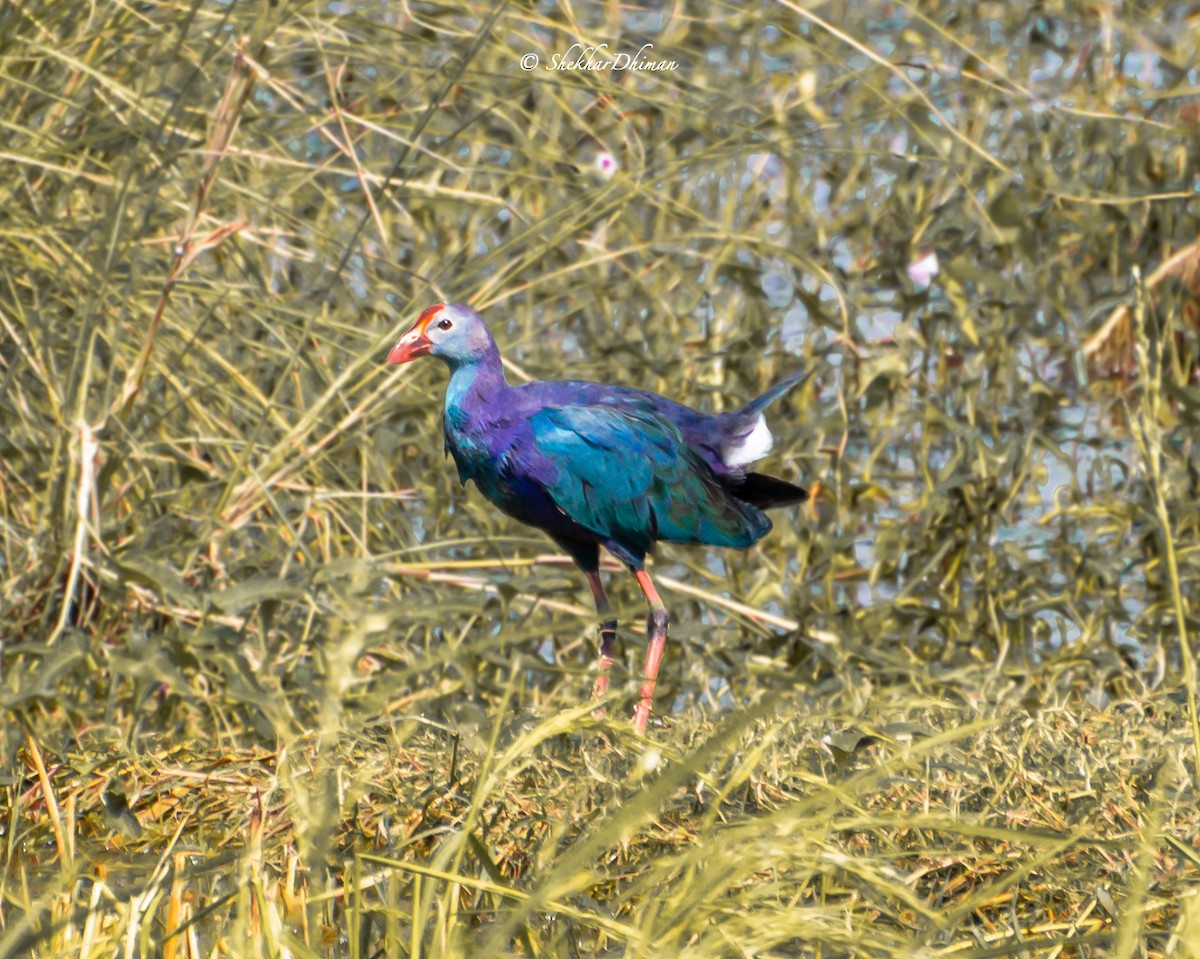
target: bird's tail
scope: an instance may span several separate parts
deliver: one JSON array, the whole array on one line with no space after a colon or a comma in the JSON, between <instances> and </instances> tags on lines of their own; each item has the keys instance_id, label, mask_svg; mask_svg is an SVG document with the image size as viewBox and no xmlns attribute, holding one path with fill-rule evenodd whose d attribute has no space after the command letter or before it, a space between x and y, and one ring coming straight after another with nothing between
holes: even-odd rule
<instances>
[{"instance_id":1,"label":"bird's tail","mask_svg":"<svg viewBox=\"0 0 1200 959\"><path fill-rule=\"evenodd\" d=\"M749 417L757 416L770 405L788 393L811 375L812 370L798 370L783 379L770 388L762 395L748 403L738 411L739 416L743 414Z\"/></svg>"},{"instance_id":2,"label":"bird's tail","mask_svg":"<svg viewBox=\"0 0 1200 959\"><path fill-rule=\"evenodd\" d=\"M734 497L763 510L793 505L805 501L810 497L807 490L783 480L764 474L749 472L741 483L728 486Z\"/></svg>"}]
</instances>

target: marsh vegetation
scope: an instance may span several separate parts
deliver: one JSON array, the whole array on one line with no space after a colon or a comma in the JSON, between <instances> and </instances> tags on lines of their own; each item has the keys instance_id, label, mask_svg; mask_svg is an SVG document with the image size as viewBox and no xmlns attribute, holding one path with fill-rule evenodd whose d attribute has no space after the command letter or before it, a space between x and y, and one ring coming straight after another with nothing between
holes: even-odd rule
<instances>
[{"instance_id":1,"label":"marsh vegetation","mask_svg":"<svg viewBox=\"0 0 1200 959\"><path fill-rule=\"evenodd\" d=\"M1197 263L1200 23L1188 5L791 3L134 2L30 0L0 10L4 191L0 251L0 954L18 955L670 956L1200 956L1195 638L1200 627ZM652 568L675 617L657 694L667 713L644 741L628 730L645 612L634 584L613 577L623 626L608 718L594 719L587 699L597 637L587 586L547 540L498 514L444 461L439 416L445 374L431 364L385 368L387 347L433 301L468 301L488 317L515 379L571 377L642 386L709 410L730 406L799 367L814 373L779 409L770 471L820 491L748 553L662 548ZM578 41L678 64L672 69L551 68Z\"/></svg>"}]
</instances>

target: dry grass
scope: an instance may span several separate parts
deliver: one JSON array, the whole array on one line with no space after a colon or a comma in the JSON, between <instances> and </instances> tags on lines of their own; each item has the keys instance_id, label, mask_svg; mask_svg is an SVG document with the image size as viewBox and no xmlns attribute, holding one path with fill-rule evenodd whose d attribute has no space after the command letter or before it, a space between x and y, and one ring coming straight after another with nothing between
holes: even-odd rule
<instances>
[{"instance_id":1,"label":"dry grass","mask_svg":"<svg viewBox=\"0 0 1200 959\"><path fill-rule=\"evenodd\" d=\"M497 5L161 2L77 5L35 0L0 11L5 202L0 211L0 955L804 956L1199 956L1196 659L1200 562L1197 346L1189 272L1196 224L1195 25L1176 7L837 4ZM664 549L655 568L674 616L659 692L669 720L641 741L627 731L632 683L618 683L604 721L585 703L595 639L586 588L548 544L459 487L439 437L440 367L384 368L385 347L421 307L439 298L472 302L491 319L514 378L571 376L642 385L712 409L750 395L799 365L816 372L781 408L771 469L820 489L812 508L780 514L772 536L746 555ZM522 56L564 54L577 38L678 60L667 73L521 70ZM627 681L641 655L639 597L615 570L623 643L618 678Z\"/></svg>"},{"instance_id":2,"label":"dry grass","mask_svg":"<svg viewBox=\"0 0 1200 959\"><path fill-rule=\"evenodd\" d=\"M869 683L841 684L820 703L770 698L736 716L672 725L652 750L628 737L623 722L595 723L581 709L542 717L511 712L454 728L410 719L377 722L323 756L311 739L278 749L200 750L153 736L136 756L83 736L76 751L54 759L47 791L34 785L21 800L21 820L42 824L24 842L53 851L47 795L78 818L79 835L109 837L109 851L62 856L59 880L22 857L7 886L11 903L24 902L35 927L10 926L8 942L72 942L67 932L85 919L97 951L133 936L153 943L186 936L201 949L320 951L336 937L346 952L451 955L507 952L726 955L1106 955L1129 936L1155 954L1193 956L1200 860L1183 709L1166 698L1117 700L1102 711L1070 696L1029 710L1012 681L962 674L872 690ZM141 825L121 831L111 808L128 801ZM322 858L308 863L296 850L315 846Z\"/></svg>"}]
</instances>

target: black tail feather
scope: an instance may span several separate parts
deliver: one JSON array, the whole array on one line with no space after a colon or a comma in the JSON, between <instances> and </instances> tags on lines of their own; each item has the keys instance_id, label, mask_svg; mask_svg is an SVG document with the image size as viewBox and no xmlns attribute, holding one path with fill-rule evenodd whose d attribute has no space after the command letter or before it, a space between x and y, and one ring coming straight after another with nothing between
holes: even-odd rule
<instances>
[{"instance_id":1,"label":"black tail feather","mask_svg":"<svg viewBox=\"0 0 1200 959\"><path fill-rule=\"evenodd\" d=\"M808 491L798 486L777 478L754 472L749 472L741 483L729 487L733 496L760 509L767 509L792 505L803 502L809 498Z\"/></svg>"}]
</instances>

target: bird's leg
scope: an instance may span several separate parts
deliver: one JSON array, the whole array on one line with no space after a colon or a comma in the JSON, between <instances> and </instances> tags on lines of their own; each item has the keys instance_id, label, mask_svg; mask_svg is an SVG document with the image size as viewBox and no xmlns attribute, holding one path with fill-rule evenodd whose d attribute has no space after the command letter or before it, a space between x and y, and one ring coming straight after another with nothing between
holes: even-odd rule
<instances>
[{"instance_id":1,"label":"bird's leg","mask_svg":"<svg viewBox=\"0 0 1200 959\"><path fill-rule=\"evenodd\" d=\"M595 603L599 625L600 640L599 653L599 673L593 685L593 697L599 699L606 695L609 684L609 670L613 662L612 655L616 639L617 621L611 614L611 608L598 571L585 573L592 591ZM603 715L603 710L597 710L597 715Z\"/></svg>"},{"instance_id":2,"label":"bird's leg","mask_svg":"<svg viewBox=\"0 0 1200 959\"><path fill-rule=\"evenodd\" d=\"M657 674L667 640L669 620L668 613L650 577L644 569L634 569L634 574L650 606L647 623L648 647L644 670L644 681L641 688L640 699L635 711L634 732L644 735L651 712L651 704L656 683Z\"/></svg>"}]
</instances>

